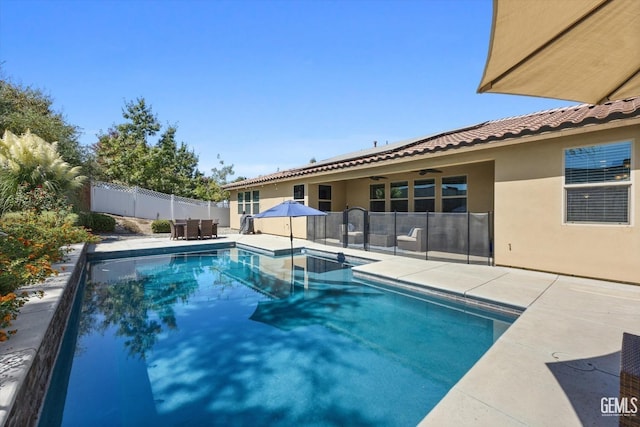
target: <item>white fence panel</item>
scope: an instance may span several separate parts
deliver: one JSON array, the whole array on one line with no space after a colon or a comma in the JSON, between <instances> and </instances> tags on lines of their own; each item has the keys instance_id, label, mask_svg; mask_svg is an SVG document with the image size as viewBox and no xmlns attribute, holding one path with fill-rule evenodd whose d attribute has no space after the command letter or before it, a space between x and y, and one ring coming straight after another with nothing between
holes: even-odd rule
<instances>
[{"instance_id":1,"label":"white fence panel","mask_svg":"<svg viewBox=\"0 0 640 427\"><path fill-rule=\"evenodd\" d=\"M135 208L134 198L132 196L132 189L127 187L116 184L112 184L100 183L104 185L94 185L92 182L91 193L91 210L97 212L101 212L124 216L134 216Z\"/></svg>"},{"instance_id":2,"label":"white fence panel","mask_svg":"<svg viewBox=\"0 0 640 427\"><path fill-rule=\"evenodd\" d=\"M194 203L192 199L190 199L178 196L174 196L173 200L174 218L209 218L208 206L207 202L202 202Z\"/></svg>"},{"instance_id":3,"label":"white fence panel","mask_svg":"<svg viewBox=\"0 0 640 427\"><path fill-rule=\"evenodd\" d=\"M230 223L230 210L228 204L223 202L218 203L193 199L170 195L136 187L128 187L116 184L94 181L91 185L91 211L148 219L170 219L183 218L206 219L217 219L221 227L228 227Z\"/></svg>"},{"instance_id":4,"label":"white fence panel","mask_svg":"<svg viewBox=\"0 0 640 427\"><path fill-rule=\"evenodd\" d=\"M138 188L135 193L136 199L136 216L141 218L158 219L172 219L171 212L171 195L166 194L144 189Z\"/></svg>"}]
</instances>

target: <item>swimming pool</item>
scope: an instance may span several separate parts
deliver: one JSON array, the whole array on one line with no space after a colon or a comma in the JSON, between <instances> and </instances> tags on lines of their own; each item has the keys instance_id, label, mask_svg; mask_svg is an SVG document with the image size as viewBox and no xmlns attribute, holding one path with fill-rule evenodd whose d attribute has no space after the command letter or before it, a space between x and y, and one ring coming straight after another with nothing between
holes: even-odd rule
<instances>
[{"instance_id":1,"label":"swimming pool","mask_svg":"<svg viewBox=\"0 0 640 427\"><path fill-rule=\"evenodd\" d=\"M84 287L62 348L41 417L40 426L217 425L260 425L295 426L370 425L408 426L417 424L508 327L511 320L447 303L391 292L367 282L353 280L350 267L318 256L296 255L292 269L290 257L272 257L234 248L207 253L163 255L90 262Z\"/></svg>"}]
</instances>

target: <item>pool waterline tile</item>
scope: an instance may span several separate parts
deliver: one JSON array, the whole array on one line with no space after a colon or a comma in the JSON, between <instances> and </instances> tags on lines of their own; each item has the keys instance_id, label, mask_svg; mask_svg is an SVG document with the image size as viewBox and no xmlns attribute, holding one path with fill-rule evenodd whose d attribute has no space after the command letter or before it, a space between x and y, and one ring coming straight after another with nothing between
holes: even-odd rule
<instances>
[{"instance_id":1,"label":"pool waterline tile","mask_svg":"<svg viewBox=\"0 0 640 427\"><path fill-rule=\"evenodd\" d=\"M336 355L340 354L342 358L346 352L347 348L352 352L364 343L364 347L371 347L373 356L369 356L368 353L363 353L355 358L348 366L357 366L361 363L360 368L369 370L379 365L381 367L391 365L393 366L402 360L412 361L415 359L414 363L407 366L400 364L397 368L389 370L385 368L379 372L389 375L394 372L396 373L411 367L407 372L412 371L418 366L422 366L422 370L432 372L429 376L424 379L420 379L409 376L400 375L398 379L403 383L409 384L416 382L411 388L421 388L426 386L421 382L428 378L427 383L443 381L448 386L435 395L437 400L431 400L427 406L435 405L442 395L477 359L493 342L504 331L505 327L501 326L504 322L503 320L497 320L499 324L497 328L494 323L487 314L480 317L474 315L476 314L465 310L449 310L439 305L426 304L422 302L420 304L430 305L430 308L426 309L421 305L417 307L418 302L414 299L400 299L395 295L377 290L371 290L358 286L358 290L354 292L350 290L353 286L340 286L346 283L337 283L333 285L328 285L335 282L329 276L325 277L326 274L332 275L334 271L337 272L348 272L348 277L351 276L350 269L343 269L334 261L331 262L338 267L325 269L324 263L318 264L318 260L306 260L310 262L307 273L315 275L322 272L322 281L329 284L322 284L322 290L326 287L330 288L321 301L324 303L320 305L315 305L316 308L321 308L320 312L310 312L310 318L315 319L317 315L321 321L323 316L331 316L331 325L327 324L327 328L319 328L316 332L321 331L325 334L333 329L333 322L338 322L338 326L343 322L343 327L341 330L351 333L355 333L358 338L351 344L355 344L352 349L350 345L343 345L339 346L340 350L336 352ZM100 276L94 278L93 273L89 275L92 282L99 283L103 283L107 276L103 276L103 272L114 272L125 278L138 277L138 274L134 274L134 271L141 273L140 278L149 277L151 281L145 285L145 295L153 296L153 291L157 289L156 284L159 286L167 280L172 283L176 280L172 276L175 270L171 268L165 271L162 266L165 265L168 267L182 265L186 267L189 265L200 268L203 264L200 256L180 257L159 255L159 256L149 258L145 266L144 260L128 259L116 259L112 261L97 261L93 267ZM245 277L241 270L247 265L251 271L252 266L260 266L261 270L266 265L273 267L277 265L283 266L287 263L282 264L282 258L271 258L269 259L261 257L257 260L256 255L251 255L247 256L239 251L232 249L228 252L223 251L219 259L217 256L212 258L206 255L205 259L217 259L224 264L225 259L238 264L231 266L236 273L243 277ZM416 340L416 337L421 336L420 332L429 329L428 324L420 326L419 324L412 321L421 318L425 321L431 321L440 318L442 315L441 323L446 323L450 326L447 333L436 328L431 328L432 333L424 337L423 340ZM411 411L402 411L403 416L408 416L410 413L412 417L416 417L416 408L418 419L414 418L414 422L418 422L426 403L423 401L426 395L420 398L416 396L412 401L421 403L416 407L414 402L408 407L412 407ZM384 321L387 317L393 318L399 321L403 320L402 324L406 326L401 333L396 334L389 332L380 332L387 330L381 326L392 327L396 323ZM191 318L192 325L180 325L186 331L194 331L194 328L202 328L207 331L211 330L211 325L204 325L202 321L195 321L195 318ZM374 407L363 405L361 409L366 411L362 414L364 420L374 420L378 419L374 414L377 410L378 406ZM305 295L301 301L306 303L299 306L296 304L290 306L303 310L316 300L311 294L309 300ZM387 349L394 357L390 359L384 358L387 362L374 363L375 358L381 358L385 353L384 349ZM455 364L451 359L446 357L447 351L451 352L452 349L455 349L454 353L462 356L457 358ZM122 286L115 287L117 293L126 291L129 282L125 281ZM432 368L428 369L423 366L424 359L428 353ZM186 322L189 317L180 319L176 315L182 310L177 307L175 308L177 323ZM378 313L380 323L368 322L369 319L373 321L372 313ZM398 403L402 401L404 406L411 400L407 402L401 389L398 390L403 399L397 400ZM216 313L216 309L212 311L207 311L207 320ZM394 382L390 377L386 383L392 390ZM326 374L334 366L328 366L320 370ZM358 304L351 307L349 304L353 303L352 298L359 298ZM298 318L291 312L287 310L286 316L289 318ZM239 332L234 328L226 330L227 334L231 334ZM175 355L176 351L175 347L171 346L168 354ZM306 351L302 351L307 345L300 347L300 356L304 356ZM196 307L196 300L193 300L189 305L192 309ZM271 282L269 280L261 280L255 283L266 284ZM451 372L455 375L452 378L445 375L445 372ZM307 313L303 312L300 320L308 318ZM451 336L459 336L460 340L453 340L449 338ZM155 379L161 382L165 376L161 375ZM151 360L155 366L158 362L153 362L153 357L149 356L146 360ZM170 389L176 389L182 387L179 383L174 387L170 387ZM358 374L359 381L368 377ZM207 351L207 354L218 354L218 351ZM371 346L366 345L368 339L375 345ZM330 337L325 337L328 339L322 339L318 341L326 343ZM394 310L397 303L403 309ZM356 412L360 411L359 406L352 408ZM373 357L372 361L361 364L364 360L368 360ZM310 331L302 331L303 336L306 336ZM393 315L387 311L393 306ZM438 369L434 370L433 366L439 366L443 369ZM387 392L380 391L380 395L385 396ZM343 338L350 334L338 334ZM76 389L70 386L68 393ZM464 341L465 351L460 347ZM372 411L368 416L364 416L367 411ZM204 303L209 304L212 300L205 300ZM105 314L105 318L111 318L111 315ZM314 324L308 325L306 323L301 326L314 326ZM374 295L379 296L379 298L369 298ZM443 351L433 351L434 347ZM255 312L250 319L254 321ZM476 331L469 336L470 330ZM157 279L150 278L157 274ZM170 304L173 304L174 299L170 299ZM213 289L206 285L210 292ZM340 378L344 377L344 373L339 375ZM441 375L446 381L439 379ZM219 271L215 267L212 271ZM226 318L226 311L222 315ZM115 298L116 300L121 301L121 298ZM185 282L184 286L191 284ZM111 303L106 305L111 308ZM322 354L327 354L325 349ZM215 376L210 377L215 381ZM72 392L77 395L77 390ZM211 282L208 278L205 282ZM90 346L86 351L90 352ZM394 416L398 416L402 413L398 413ZM164 294L163 298L169 297ZM376 382L375 378L370 381ZM314 357L313 360L320 361ZM441 315L438 312L446 313ZM277 273L276 277L281 277ZM247 289L243 285L242 289ZM348 306L340 308L346 304ZM134 320L132 324L137 324ZM354 396L359 396L357 392ZM385 405L380 405L380 409ZM406 349L401 352L400 349ZM390 409L395 406L389 406ZM175 331L179 332L180 328ZM150 285L149 289L146 285ZM336 297L336 301L332 300ZM248 322L252 325L256 324ZM480 348L476 348L479 344ZM335 372L339 373L339 369ZM383 413L387 413L386 409ZM289 267L286 267L288 272ZM435 375L432 380L432 375ZM138 282L137 279L134 284ZM274 340L277 342L281 340ZM389 413L396 413L392 411Z\"/></svg>"}]
</instances>

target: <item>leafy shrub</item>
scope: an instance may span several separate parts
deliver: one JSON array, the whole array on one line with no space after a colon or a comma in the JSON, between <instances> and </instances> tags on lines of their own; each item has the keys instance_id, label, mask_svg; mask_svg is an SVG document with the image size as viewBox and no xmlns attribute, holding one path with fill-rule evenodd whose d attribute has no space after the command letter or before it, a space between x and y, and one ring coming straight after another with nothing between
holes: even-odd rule
<instances>
[{"instance_id":1,"label":"leafy shrub","mask_svg":"<svg viewBox=\"0 0 640 427\"><path fill-rule=\"evenodd\" d=\"M103 214L91 212L92 213L85 213L87 212L79 214L78 224L91 230L96 233L105 232L113 232L115 229L116 221L113 217Z\"/></svg>"},{"instance_id":2,"label":"leafy shrub","mask_svg":"<svg viewBox=\"0 0 640 427\"><path fill-rule=\"evenodd\" d=\"M6 224L23 222L24 221L26 217L25 216L26 214L22 212L9 212L2 215L2 221Z\"/></svg>"},{"instance_id":3,"label":"leafy shrub","mask_svg":"<svg viewBox=\"0 0 640 427\"><path fill-rule=\"evenodd\" d=\"M52 227L57 226L61 226L62 224L79 225L79 218L78 214L73 213L69 213L65 214L60 212L54 211L42 211L39 216L40 221L43 225Z\"/></svg>"},{"instance_id":4,"label":"leafy shrub","mask_svg":"<svg viewBox=\"0 0 640 427\"><path fill-rule=\"evenodd\" d=\"M77 225L90 229L91 229L91 213L85 212L80 212L78 215L78 220Z\"/></svg>"},{"instance_id":5,"label":"leafy shrub","mask_svg":"<svg viewBox=\"0 0 640 427\"><path fill-rule=\"evenodd\" d=\"M65 211L42 211L38 213L34 209L29 211L9 212L2 215L2 221L5 226L8 225L29 222L34 218L43 227L58 227L67 224L73 226L79 226L79 215Z\"/></svg>"},{"instance_id":6,"label":"leafy shrub","mask_svg":"<svg viewBox=\"0 0 640 427\"><path fill-rule=\"evenodd\" d=\"M92 229L95 232L111 232L115 230L116 221L114 218L107 215L96 213L91 213L93 226Z\"/></svg>"},{"instance_id":7,"label":"leafy shrub","mask_svg":"<svg viewBox=\"0 0 640 427\"><path fill-rule=\"evenodd\" d=\"M14 199L14 209L20 211L34 210L38 213L45 211L64 211L69 209L67 198L43 187L39 186L32 188L26 183L22 183L17 189Z\"/></svg>"},{"instance_id":8,"label":"leafy shrub","mask_svg":"<svg viewBox=\"0 0 640 427\"><path fill-rule=\"evenodd\" d=\"M11 336L15 334L18 330L8 330L6 331L2 330L11 326L11 321L16 319L19 312L20 307L22 307L28 298L28 294L24 292L18 295L12 292L0 297L0 342L5 341Z\"/></svg>"},{"instance_id":9,"label":"leafy shrub","mask_svg":"<svg viewBox=\"0 0 640 427\"><path fill-rule=\"evenodd\" d=\"M7 214L0 219L0 281L0 342L5 340L16 331L4 331L16 317L19 309L29 297L27 293L15 294L20 287L40 282L48 277L58 273L52 268L52 264L62 260L69 244L84 242L97 243L99 238L90 234L85 228L73 226L70 222L50 224L33 210L24 212ZM61 212L44 215L52 218L63 217Z\"/></svg>"},{"instance_id":10,"label":"leafy shrub","mask_svg":"<svg viewBox=\"0 0 640 427\"><path fill-rule=\"evenodd\" d=\"M170 225L169 220L154 220L151 225L152 232L155 233L169 233L170 231Z\"/></svg>"}]
</instances>

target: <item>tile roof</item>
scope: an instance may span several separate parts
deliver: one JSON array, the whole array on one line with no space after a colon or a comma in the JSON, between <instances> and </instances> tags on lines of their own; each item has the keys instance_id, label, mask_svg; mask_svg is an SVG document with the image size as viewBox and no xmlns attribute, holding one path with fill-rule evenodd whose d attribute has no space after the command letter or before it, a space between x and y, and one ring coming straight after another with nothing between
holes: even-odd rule
<instances>
[{"instance_id":1,"label":"tile roof","mask_svg":"<svg viewBox=\"0 0 640 427\"><path fill-rule=\"evenodd\" d=\"M358 151L300 167L228 184L223 187L228 190L308 175L316 173L342 169L389 160L493 142L517 137L540 134L570 128L578 128L586 125L607 123L616 120L640 116L640 96L630 99L608 102L600 105L582 104L574 106L543 111L525 115L484 122L472 126L366 150Z\"/></svg>"}]
</instances>

